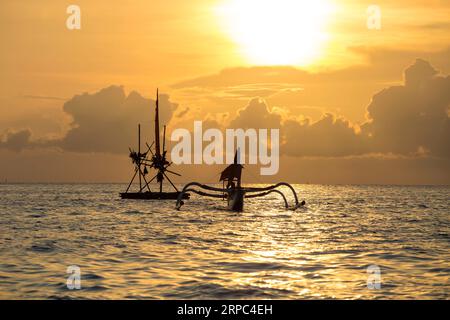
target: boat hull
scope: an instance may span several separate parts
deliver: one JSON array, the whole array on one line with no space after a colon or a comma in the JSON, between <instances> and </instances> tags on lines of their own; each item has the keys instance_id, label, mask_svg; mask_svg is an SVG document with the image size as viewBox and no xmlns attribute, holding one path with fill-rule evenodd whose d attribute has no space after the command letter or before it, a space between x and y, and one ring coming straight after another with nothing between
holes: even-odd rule
<instances>
[{"instance_id":1,"label":"boat hull","mask_svg":"<svg viewBox=\"0 0 450 320\"><path fill-rule=\"evenodd\" d=\"M244 208L244 203L245 191L241 189L236 189L234 190L228 194L228 210L236 212L242 212Z\"/></svg>"},{"instance_id":2,"label":"boat hull","mask_svg":"<svg viewBox=\"0 0 450 320\"><path fill-rule=\"evenodd\" d=\"M134 193L130 192L128 193L120 193L120 195L122 199L143 200L176 200L181 192L165 192L161 193L157 192L148 192ZM191 195L187 194L183 194L183 199L189 199Z\"/></svg>"}]
</instances>

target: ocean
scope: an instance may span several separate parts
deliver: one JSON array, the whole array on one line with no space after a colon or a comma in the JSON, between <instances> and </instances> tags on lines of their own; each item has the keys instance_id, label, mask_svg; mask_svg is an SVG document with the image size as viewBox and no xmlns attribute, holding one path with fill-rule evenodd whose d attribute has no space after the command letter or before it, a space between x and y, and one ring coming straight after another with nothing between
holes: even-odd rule
<instances>
[{"instance_id":1,"label":"ocean","mask_svg":"<svg viewBox=\"0 0 450 320\"><path fill-rule=\"evenodd\" d=\"M300 200L306 200L306 206L296 211L284 210L281 198L276 195L247 200L244 213L227 212L223 200L194 196L177 212L174 200L162 202L121 200L118 194L127 187L123 184L1 184L0 190L0 299L448 299L450 292L449 276L450 272L450 187L295 185ZM79 267L80 289L69 290L67 284L69 266Z\"/></svg>"}]
</instances>

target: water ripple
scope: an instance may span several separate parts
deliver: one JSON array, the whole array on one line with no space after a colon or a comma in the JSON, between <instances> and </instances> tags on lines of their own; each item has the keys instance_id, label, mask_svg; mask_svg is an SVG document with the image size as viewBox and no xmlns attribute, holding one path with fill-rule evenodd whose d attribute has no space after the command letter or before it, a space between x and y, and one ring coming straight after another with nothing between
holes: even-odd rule
<instances>
[{"instance_id":1,"label":"water ripple","mask_svg":"<svg viewBox=\"0 0 450 320\"><path fill-rule=\"evenodd\" d=\"M0 185L0 297L8 299L194 299L198 298L215 299L259 298L264 299L326 299L330 298L359 299L437 299L449 299L450 245L449 187L340 186L296 185L301 199L305 199L308 205L295 212L283 210L277 197L268 197L260 201L253 199L246 204L245 212L237 214L226 211L223 202L195 197L188 201L181 211L175 211L173 201L121 201L117 195L127 186L114 184L96 185L22 185ZM372 265L380 266L382 287L376 291L367 289L367 268ZM81 268L81 290L69 290L66 285L69 265Z\"/></svg>"}]
</instances>

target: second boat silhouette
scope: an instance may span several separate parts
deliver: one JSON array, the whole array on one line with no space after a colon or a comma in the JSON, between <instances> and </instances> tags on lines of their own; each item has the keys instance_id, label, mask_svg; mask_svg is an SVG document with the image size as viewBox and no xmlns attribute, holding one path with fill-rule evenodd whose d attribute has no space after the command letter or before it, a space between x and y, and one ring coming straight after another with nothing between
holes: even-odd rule
<instances>
[{"instance_id":1,"label":"second boat silhouette","mask_svg":"<svg viewBox=\"0 0 450 320\"><path fill-rule=\"evenodd\" d=\"M146 151L141 153L141 134L140 125L138 125L138 151L130 150L129 158L130 157L135 167L133 176L125 192L120 194L122 199L151 200L159 200L178 199L181 193L167 175L170 174L181 176L181 175L168 169L173 164L166 160L167 151L165 148L165 141L166 127L164 124L163 135L163 144L161 150L160 141L159 110L159 94L157 89L155 113L155 141L150 145L146 142ZM163 183L166 178L169 182L174 191L170 192L163 191ZM129 192L137 176L139 180L139 190L136 192ZM159 190L153 192L150 188L150 185L155 179L159 186ZM147 177L152 170L155 174L149 181ZM189 199L189 194L184 193L180 196L184 199Z\"/></svg>"}]
</instances>

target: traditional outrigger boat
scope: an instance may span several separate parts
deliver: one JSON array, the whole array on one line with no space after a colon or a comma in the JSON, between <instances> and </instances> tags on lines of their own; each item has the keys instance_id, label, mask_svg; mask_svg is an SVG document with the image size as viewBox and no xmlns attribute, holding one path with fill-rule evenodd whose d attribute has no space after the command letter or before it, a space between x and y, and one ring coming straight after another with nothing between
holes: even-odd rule
<instances>
[{"instance_id":1,"label":"traditional outrigger boat","mask_svg":"<svg viewBox=\"0 0 450 320\"><path fill-rule=\"evenodd\" d=\"M130 150L129 158L130 157L135 167L134 174L125 192L120 194L122 199L149 200L174 200L179 198L180 192L170 179L168 174L181 175L168 169L173 164L166 160L167 151L165 147L166 126L164 124L163 137L163 145L161 151L160 144L159 106L159 94L157 89L155 113L155 141L150 145L146 143L147 150L141 154L141 134L140 125L138 125L138 151ZM166 178L175 191L171 192L163 192L163 182ZM139 190L136 192L129 192L137 176L139 179ZM159 191L152 191L149 186L155 179L159 186ZM149 173L149 169L155 170L156 174L149 180L146 178ZM189 193L183 193L181 196L182 199L189 199Z\"/></svg>"},{"instance_id":2,"label":"traditional outrigger boat","mask_svg":"<svg viewBox=\"0 0 450 320\"><path fill-rule=\"evenodd\" d=\"M234 163L230 165L221 173L220 180L223 184L223 188L219 188L195 182L188 183L179 194L177 200L176 209L179 210L184 203L184 195L190 192L197 194L201 196L226 199L227 201L227 209L231 211L238 212L243 211L245 198L251 198L262 197L274 193L278 194L282 197L286 209L295 210L305 205L305 201L299 202L295 190L290 184L283 182L264 187L242 187L241 180L243 167L239 162L239 150L237 150L234 159ZM292 192L294 199L294 205L290 208L286 197L282 191L277 189L281 187L286 187ZM211 192L207 192L196 189L194 187L206 190Z\"/></svg>"}]
</instances>

